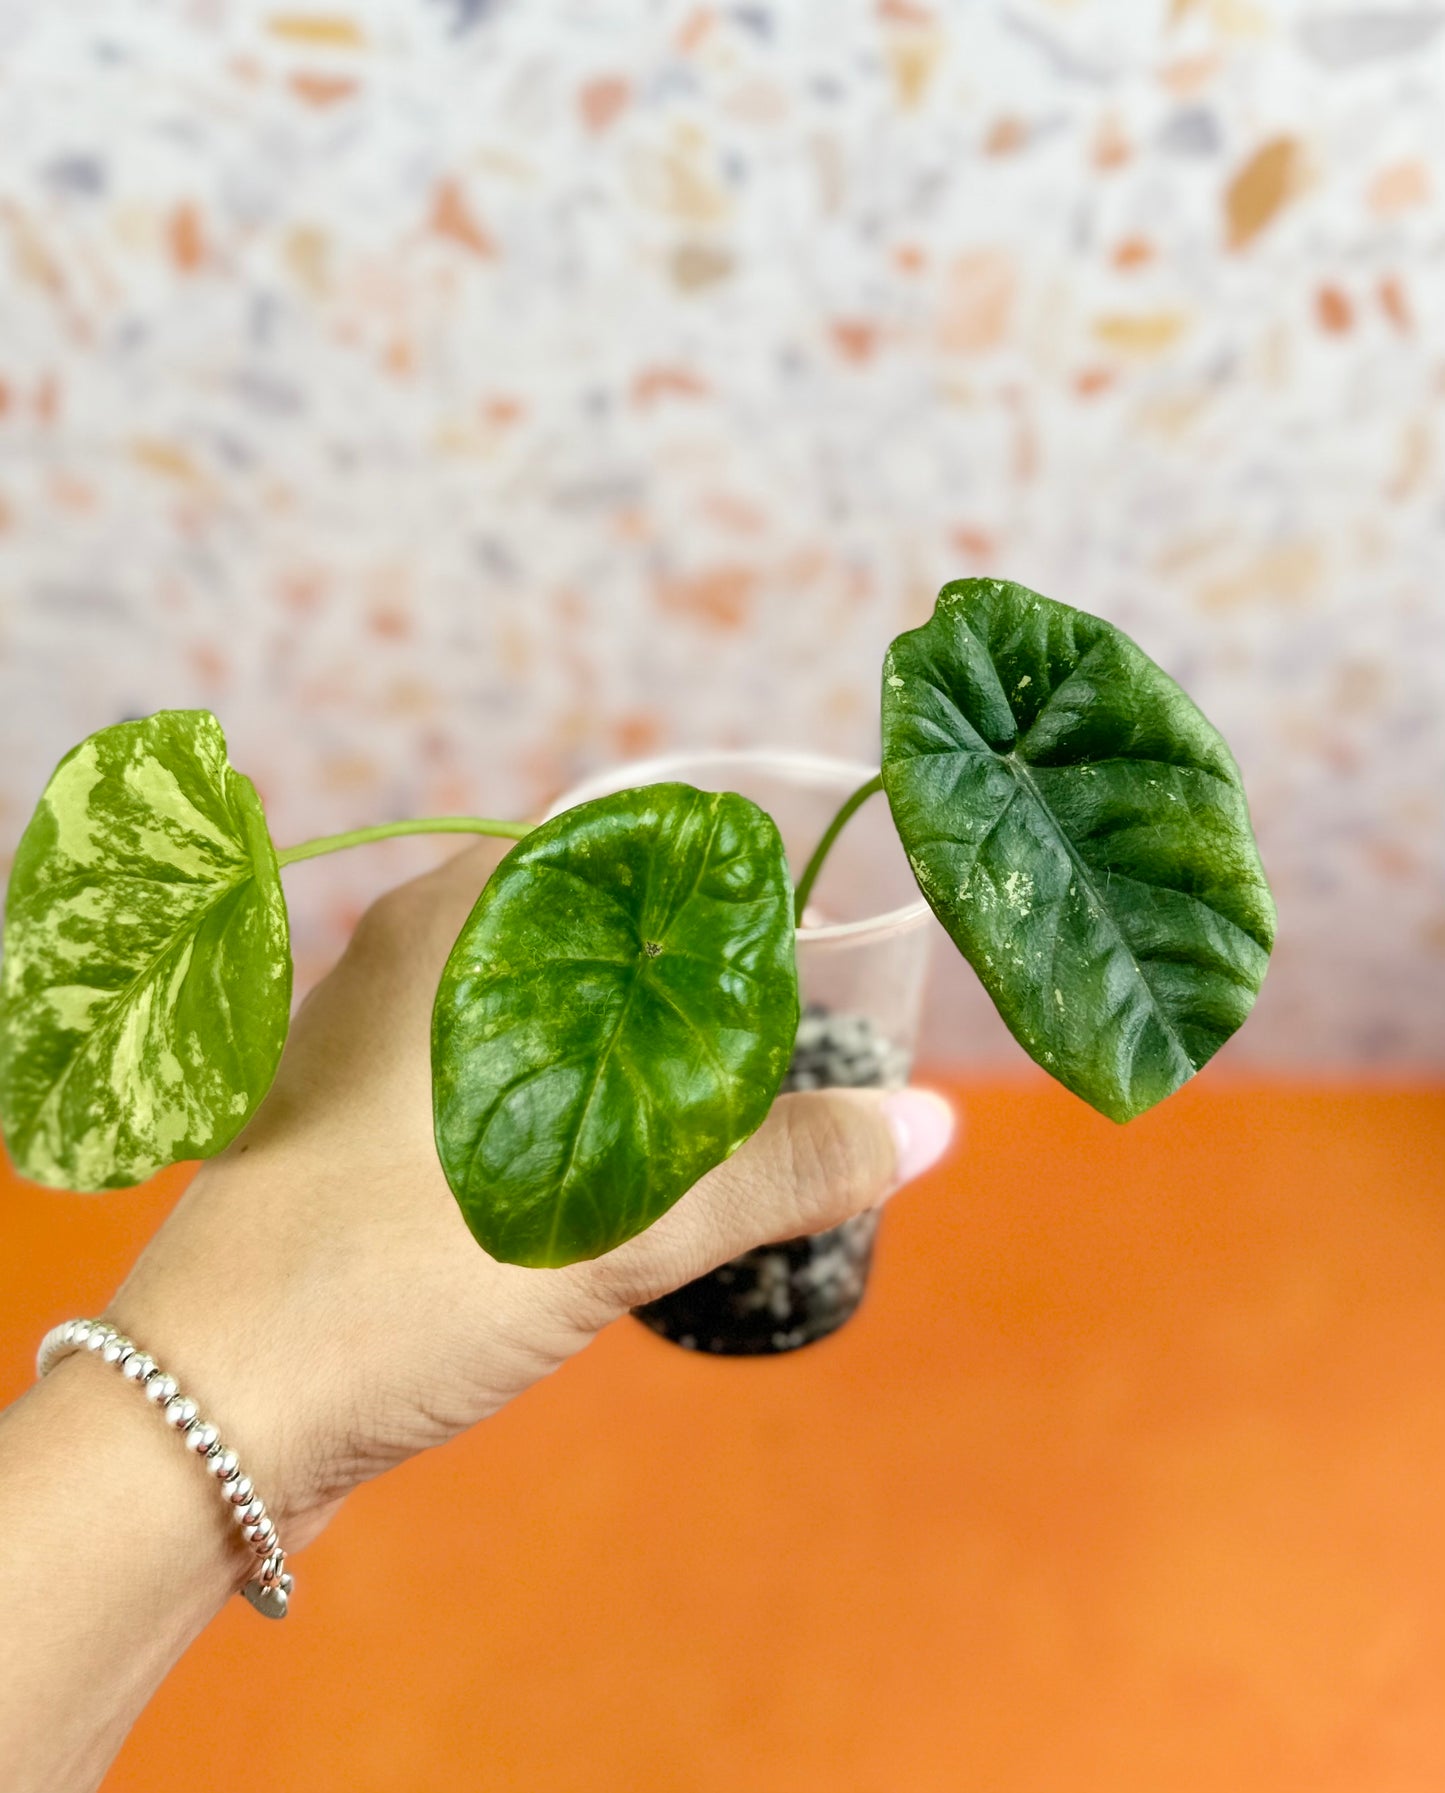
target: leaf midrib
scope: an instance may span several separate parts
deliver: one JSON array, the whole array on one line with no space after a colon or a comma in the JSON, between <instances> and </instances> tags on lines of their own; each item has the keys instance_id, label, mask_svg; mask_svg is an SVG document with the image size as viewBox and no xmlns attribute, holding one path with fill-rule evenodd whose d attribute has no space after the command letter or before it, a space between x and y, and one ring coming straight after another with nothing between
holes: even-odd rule
<instances>
[{"instance_id":1,"label":"leaf midrib","mask_svg":"<svg viewBox=\"0 0 1445 1793\"><path fill-rule=\"evenodd\" d=\"M107 1034L136 991L155 976L161 964L171 957L180 942L196 934L205 920L222 900L248 881L255 882L255 867L250 865L242 874L218 887L214 896L188 918L186 923L171 934L142 970L122 990L115 992L104 1008L103 1018L88 1030L80 1044L34 1111L23 1136L27 1147L32 1140L41 1116L57 1108L73 1070Z\"/></svg>"},{"instance_id":2,"label":"leaf midrib","mask_svg":"<svg viewBox=\"0 0 1445 1793\"><path fill-rule=\"evenodd\" d=\"M1081 881L1095 900L1129 959L1148 995L1150 1004L1161 1026L1192 1069L1197 1070L1192 1054L1188 1051L1172 1021L1163 1010L1138 956L1129 942L1104 893L1097 884L1092 869L1080 855L1071 837L1047 802L1023 759L1014 754L1000 756L1046 817L1064 848Z\"/></svg>"},{"instance_id":3,"label":"leaf midrib","mask_svg":"<svg viewBox=\"0 0 1445 1793\"><path fill-rule=\"evenodd\" d=\"M612 1054L623 1033L636 991L646 971L646 962L639 959L628 982L626 994L592 1078L569 1142L566 1162L557 1179L558 1196L546 1247L548 1259L554 1254L567 1196L567 1186L575 1163L583 1132ZM686 897L674 905L657 937L665 945L667 933L696 894L709 859L718 828L720 805L714 803L707 838L698 859L692 884ZM638 946L640 952L649 924L648 919L655 851L649 859L648 883L639 910Z\"/></svg>"},{"instance_id":4,"label":"leaf midrib","mask_svg":"<svg viewBox=\"0 0 1445 1793\"><path fill-rule=\"evenodd\" d=\"M597 1061L577 1120L568 1143L567 1160L557 1178L558 1198L553 1207L553 1216L546 1249L547 1258L551 1259L555 1251L564 1209L567 1204L567 1187L576 1159L582 1135L598 1091L602 1083L605 1070L624 1028L641 975L641 965L635 965L628 983L626 993L601 1056Z\"/></svg>"},{"instance_id":5,"label":"leaf midrib","mask_svg":"<svg viewBox=\"0 0 1445 1793\"><path fill-rule=\"evenodd\" d=\"M1160 1026L1193 1071L1199 1069L1169 1017L1165 1013L1140 961L1089 867L1041 791L1023 755L1027 740L1064 687L1084 672L1091 658L1105 647L1105 638L1097 639L1084 650L1062 681L1052 687L1030 726L1020 733L1018 716L1002 678L991 642L974 630L969 620L959 618L960 625L982 651L982 656L995 681L995 688L1014 724L1014 742L1009 752L1001 753L988 742L955 702L949 685L934 662L932 688L942 696L986 752L1005 767L1032 798L1062 844L1076 874L1095 902L1134 968ZM990 835L1014 801L1011 797L990 825ZM976 864L982 842L973 857Z\"/></svg>"}]
</instances>

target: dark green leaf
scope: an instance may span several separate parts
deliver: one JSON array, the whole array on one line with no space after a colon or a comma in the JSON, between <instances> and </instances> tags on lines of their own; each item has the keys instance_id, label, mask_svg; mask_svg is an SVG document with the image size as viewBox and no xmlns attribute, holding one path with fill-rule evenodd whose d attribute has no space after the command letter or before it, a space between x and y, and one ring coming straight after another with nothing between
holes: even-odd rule
<instances>
[{"instance_id":1,"label":"dark green leaf","mask_svg":"<svg viewBox=\"0 0 1445 1793\"><path fill-rule=\"evenodd\" d=\"M1063 1083L1115 1121L1140 1114L1185 1082L1244 1021L1261 984L1274 935L1275 913L1253 837L1239 772L1222 738L1179 687L1124 634L1106 622L1013 584L972 579L944 587L931 621L895 640L884 663L883 778L897 827L923 892L1026 1051Z\"/></svg>"},{"instance_id":2,"label":"dark green leaf","mask_svg":"<svg viewBox=\"0 0 1445 1793\"><path fill-rule=\"evenodd\" d=\"M771 819L742 796L662 783L582 804L536 829L508 854L485 888L452 951L438 990L433 1021L434 1116L440 1161L475 1238L499 1260L528 1265L561 1265L601 1254L645 1228L754 1131L766 1114L790 1059L798 1016L791 892L781 841Z\"/></svg>"},{"instance_id":3,"label":"dark green leaf","mask_svg":"<svg viewBox=\"0 0 1445 1793\"><path fill-rule=\"evenodd\" d=\"M72 751L58 766L19 844L8 888L0 995L0 1112L10 1156L24 1176L79 1191L128 1186L172 1162L215 1154L235 1136L264 1095L276 1070L288 1025L291 977L287 919L275 855L256 791L227 762L224 736L214 717L204 711L171 711L101 730Z\"/></svg>"}]
</instances>

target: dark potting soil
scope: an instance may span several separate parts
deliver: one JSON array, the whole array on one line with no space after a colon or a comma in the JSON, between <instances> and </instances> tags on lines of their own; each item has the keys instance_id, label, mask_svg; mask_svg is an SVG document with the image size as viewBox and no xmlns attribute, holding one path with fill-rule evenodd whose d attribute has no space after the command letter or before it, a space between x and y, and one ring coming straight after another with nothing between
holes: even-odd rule
<instances>
[{"instance_id":1,"label":"dark potting soil","mask_svg":"<svg viewBox=\"0 0 1445 1793\"><path fill-rule=\"evenodd\" d=\"M822 1233L760 1247L633 1312L649 1329L685 1348L720 1355L771 1355L793 1350L828 1336L850 1317L861 1302L870 1267L879 1215L872 1211ZM801 1017L793 1059L781 1087L783 1093L832 1087L902 1087L911 1068L908 1054L882 1037L867 1016L833 1012L811 1003Z\"/></svg>"}]
</instances>

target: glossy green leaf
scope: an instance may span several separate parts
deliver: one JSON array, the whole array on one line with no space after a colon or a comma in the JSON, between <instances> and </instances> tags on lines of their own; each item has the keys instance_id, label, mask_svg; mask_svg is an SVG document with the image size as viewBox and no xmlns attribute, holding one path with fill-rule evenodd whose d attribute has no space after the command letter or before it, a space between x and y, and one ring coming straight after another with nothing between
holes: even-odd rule
<instances>
[{"instance_id":1,"label":"glossy green leaf","mask_svg":"<svg viewBox=\"0 0 1445 1793\"><path fill-rule=\"evenodd\" d=\"M771 818L741 796L663 783L587 802L542 825L511 851L489 881L453 948L436 997L432 1048L435 1132L441 1164L475 1238L496 1258L524 1265L561 1265L601 1254L645 1228L748 1137L765 1117L789 1062L798 1016L791 892L781 841Z\"/></svg>"},{"instance_id":2,"label":"glossy green leaf","mask_svg":"<svg viewBox=\"0 0 1445 1793\"><path fill-rule=\"evenodd\" d=\"M275 855L256 791L227 762L224 736L214 717L204 711L171 711L101 730L61 760L19 844L8 888L0 992L0 1116L10 1157L24 1176L81 1191L133 1185L169 1163L217 1153L237 1134L270 1085L288 1028L291 974L287 918Z\"/></svg>"},{"instance_id":3,"label":"glossy green leaf","mask_svg":"<svg viewBox=\"0 0 1445 1793\"><path fill-rule=\"evenodd\" d=\"M1221 737L1182 690L1122 632L1103 621L1013 584L971 579L944 587L931 621L895 640L884 663L882 775L896 824L923 893L1026 1050L1067 1087L1117 1122L1143 1112L1185 1082L1245 1020L1261 984L1274 934L1275 912L1253 838L1239 770Z\"/></svg>"}]
</instances>

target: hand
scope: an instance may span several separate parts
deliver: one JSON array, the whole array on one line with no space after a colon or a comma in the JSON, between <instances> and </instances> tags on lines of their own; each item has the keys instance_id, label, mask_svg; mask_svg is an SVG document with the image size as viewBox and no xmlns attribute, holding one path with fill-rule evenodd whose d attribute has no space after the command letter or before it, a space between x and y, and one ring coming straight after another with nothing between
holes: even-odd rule
<instances>
[{"instance_id":1,"label":"hand","mask_svg":"<svg viewBox=\"0 0 1445 1793\"><path fill-rule=\"evenodd\" d=\"M314 1538L350 1488L484 1418L574 1354L612 1320L759 1243L820 1230L880 1201L942 1153L953 1125L946 1103L927 1092L829 1092L783 1097L758 1133L642 1235L599 1259L560 1270L528 1270L492 1261L470 1237L436 1161L431 1129L429 1027L432 996L449 948L501 850L488 842L385 896L365 914L345 955L298 1013L275 1084L251 1124L225 1154L203 1167L116 1297L106 1316L156 1357L219 1423L267 1501L289 1551Z\"/></svg>"},{"instance_id":2,"label":"hand","mask_svg":"<svg viewBox=\"0 0 1445 1793\"><path fill-rule=\"evenodd\" d=\"M566 1360L613 1319L758 1243L825 1228L880 1200L942 1151L953 1123L946 1103L923 1092L807 1094L782 1098L757 1134L642 1235L598 1260L555 1271L499 1265L472 1241L436 1163L430 1122L429 1023L432 996L445 956L500 849L487 845L388 895L368 912L343 958L298 1014L275 1084L250 1125L227 1152L202 1168L117 1295L107 1315L174 1375L237 1450L292 1553L316 1535L354 1485L480 1420ZM0 1784L19 1793L76 1793L96 1785L129 1726L188 1644L228 1601L254 1562L195 1462L122 1379L82 1353L65 1361L0 1417L0 1577L9 1592L0 1641Z\"/></svg>"}]
</instances>

